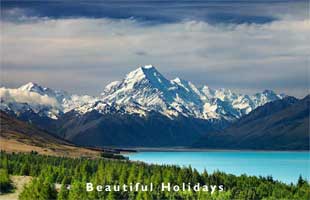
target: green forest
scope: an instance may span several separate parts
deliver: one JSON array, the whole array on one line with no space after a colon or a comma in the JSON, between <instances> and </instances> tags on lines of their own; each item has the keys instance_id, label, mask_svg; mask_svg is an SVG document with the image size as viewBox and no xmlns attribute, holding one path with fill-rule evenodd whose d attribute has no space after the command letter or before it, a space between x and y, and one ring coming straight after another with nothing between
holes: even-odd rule
<instances>
[{"instance_id":1,"label":"green forest","mask_svg":"<svg viewBox=\"0 0 310 200\"><path fill-rule=\"evenodd\" d=\"M1 192L9 192L14 189L9 178L10 175L25 175L35 177L24 189L19 197L21 200L44 199L70 199L74 200L79 199L219 199L223 200L228 199L290 199L310 199L310 184L300 177L297 184L285 184L277 181L270 177L258 177L243 175L237 176L220 172L209 173L205 170L202 174L190 167L183 167L168 165L153 165L125 160L120 160L101 158L96 159L86 158L72 158L41 155L33 153L12 153L1 152L0 173L0 182ZM86 192L86 182L103 185L127 184L139 182L145 184L154 183L155 187L154 191L144 192L145 191L131 192L126 191L114 192L99 191ZM196 191L162 192L159 186L162 182L181 185L183 182L195 184L199 183L203 185L224 185L224 192L217 191L213 193L202 191L194 192ZM57 183L62 185L61 189L56 190L55 185ZM70 185L70 189L66 188Z\"/></svg>"}]
</instances>

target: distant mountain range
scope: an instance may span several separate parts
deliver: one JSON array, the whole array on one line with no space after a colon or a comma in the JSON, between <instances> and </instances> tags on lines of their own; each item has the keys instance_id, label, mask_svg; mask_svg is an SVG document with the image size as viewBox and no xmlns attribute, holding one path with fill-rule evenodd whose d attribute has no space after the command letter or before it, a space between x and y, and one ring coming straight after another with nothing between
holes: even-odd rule
<instances>
[{"instance_id":1,"label":"distant mountain range","mask_svg":"<svg viewBox=\"0 0 310 200\"><path fill-rule=\"evenodd\" d=\"M237 94L227 89L212 89L207 86L197 87L190 82L179 78L168 80L152 66L148 65L137 69L127 74L123 80L109 83L99 96L75 95L59 90L55 90L33 83L29 83L16 89L0 88L1 103L0 110L17 118L34 124L56 135L81 145L102 146L119 146L123 147L142 146L160 147L165 146L188 146L211 132L218 132L267 103L283 99L286 95L280 95L268 90L252 95Z\"/></svg>"},{"instance_id":2,"label":"distant mountain range","mask_svg":"<svg viewBox=\"0 0 310 200\"><path fill-rule=\"evenodd\" d=\"M271 150L309 150L310 135L309 134L309 116L310 96L308 95L303 99L299 100L293 97L287 97L281 100L274 101L266 104L258 108L240 119L224 130L215 132L211 132L199 139L192 147L199 148L224 149L257 149L264 150L262 149Z\"/></svg>"},{"instance_id":3,"label":"distant mountain range","mask_svg":"<svg viewBox=\"0 0 310 200\"><path fill-rule=\"evenodd\" d=\"M149 65L137 69L131 72L121 81L116 81L111 83L105 87L101 95L95 97L86 95L73 95L63 91L50 89L31 82L16 89L1 88L1 110L18 114L31 110L41 116L45 116L53 119L57 119L63 114L70 111L75 110L81 115L95 110L103 114L109 113L110 109L129 114L136 114L143 116L152 111L157 112L170 118L174 118L180 116L190 117L209 120L209 119L234 120L250 112L259 106L263 105L268 102L283 98L286 95L278 95L270 90L266 90L261 93L253 95L244 95L234 93L228 89L221 89L217 90L204 86L199 88L190 82L177 78L173 80L168 80L161 74L153 66Z\"/></svg>"}]
</instances>

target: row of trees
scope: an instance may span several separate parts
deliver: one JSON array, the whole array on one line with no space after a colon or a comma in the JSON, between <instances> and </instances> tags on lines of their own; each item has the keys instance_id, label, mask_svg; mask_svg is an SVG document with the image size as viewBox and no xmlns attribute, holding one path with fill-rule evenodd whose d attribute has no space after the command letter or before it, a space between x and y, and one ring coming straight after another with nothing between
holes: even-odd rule
<instances>
[{"instance_id":1,"label":"row of trees","mask_svg":"<svg viewBox=\"0 0 310 200\"><path fill-rule=\"evenodd\" d=\"M20 199L310 199L310 184L301 178L298 183L289 185L273 180L272 177L236 176L219 172L209 174L205 171L199 174L195 169L188 167L150 165L143 163L125 161L98 159L76 158L68 158L29 154L9 154L1 151L1 157L0 168L12 175L28 175L36 177L24 190L20 195ZM137 183L138 182L145 185L152 183L157 186L153 192L128 192L124 191L116 192L96 192L98 191L87 192L85 187L87 182L91 182L95 185L108 185ZM224 185L224 192L217 192L213 193L201 191L197 192L191 191L183 191L175 192L161 191L160 186L162 182L180 185L184 182L194 184L199 183L202 185ZM71 186L69 191L66 187L61 187L60 191L55 191L55 183Z\"/></svg>"}]
</instances>

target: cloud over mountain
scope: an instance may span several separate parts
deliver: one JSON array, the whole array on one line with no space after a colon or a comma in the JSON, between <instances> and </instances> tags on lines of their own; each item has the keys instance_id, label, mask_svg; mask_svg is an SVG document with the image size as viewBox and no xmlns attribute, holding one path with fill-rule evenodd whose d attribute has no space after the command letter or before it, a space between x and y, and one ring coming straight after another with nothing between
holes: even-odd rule
<instances>
[{"instance_id":1,"label":"cloud over mountain","mask_svg":"<svg viewBox=\"0 0 310 200\"><path fill-rule=\"evenodd\" d=\"M25 103L34 104L47 105L55 107L59 106L58 105L57 101L55 98L47 96L48 95L41 95L35 92L28 91L17 89L0 88L0 96L1 100L3 100L7 102L12 102Z\"/></svg>"}]
</instances>

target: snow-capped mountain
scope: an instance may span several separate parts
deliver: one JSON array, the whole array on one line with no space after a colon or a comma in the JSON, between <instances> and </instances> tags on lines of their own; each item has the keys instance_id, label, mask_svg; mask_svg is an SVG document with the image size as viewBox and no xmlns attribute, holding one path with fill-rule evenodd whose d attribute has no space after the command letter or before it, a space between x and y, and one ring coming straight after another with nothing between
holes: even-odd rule
<instances>
[{"instance_id":1,"label":"snow-capped mountain","mask_svg":"<svg viewBox=\"0 0 310 200\"><path fill-rule=\"evenodd\" d=\"M250 112L254 109L265 104L265 103L283 98L283 95L278 95L269 90L253 95L248 95L238 94L226 89L212 89L207 86L200 88L196 87L193 83L179 78L168 80L152 65L148 65L139 68L127 74L123 80L113 82L106 86L101 95L97 97L76 95L73 95L63 91L50 89L31 82L16 89L0 88L1 105L0 109L8 112L12 112L16 114L26 112L30 110L35 113L56 119L61 115L70 111L75 111L81 115L95 110L102 114L106 114L112 112L116 112L130 114L137 114L144 117L148 112L155 111L171 118L182 116L203 119L215 119L234 120Z\"/></svg>"},{"instance_id":2,"label":"snow-capped mountain","mask_svg":"<svg viewBox=\"0 0 310 200\"><path fill-rule=\"evenodd\" d=\"M86 103L90 103L97 100L97 98L86 95L82 96L76 95L70 95L69 93L59 90L55 90L45 87L43 87L35 83L30 82L16 89L0 88L0 92L1 102L0 109L8 113L13 113L18 116L31 111L32 112L37 114L40 116L46 116L53 119L57 119L61 115Z\"/></svg>"},{"instance_id":3,"label":"snow-capped mountain","mask_svg":"<svg viewBox=\"0 0 310 200\"><path fill-rule=\"evenodd\" d=\"M107 102L114 102L119 105L137 105L147 110L151 111L151 110L159 112L168 116L175 116L182 114L186 116L190 115L195 116L199 116L199 112L197 112L201 106L202 102L195 91L197 88L189 82L178 80L174 80L172 81L168 80L162 75L152 66L144 66L146 67L141 67L131 72L120 82L114 82L106 87L102 95L102 99Z\"/></svg>"},{"instance_id":4,"label":"snow-capped mountain","mask_svg":"<svg viewBox=\"0 0 310 200\"><path fill-rule=\"evenodd\" d=\"M227 89L218 89L220 90L211 89L207 86L200 88L197 87L191 82L178 78L171 80L167 80L162 74L158 72L154 66L149 65L147 66L141 67L131 72L121 81L117 81L113 82L107 86L102 94L102 100L106 102L114 102L120 105L130 105L135 104L147 110L153 110L161 113L167 116L174 117L180 115L188 116L205 119L221 119L232 120L240 117L245 114L247 114L259 106L263 105L268 102L283 98L283 95L278 95L269 90L253 95L247 95L237 94Z\"/></svg>"},{"instance_id":5,"label":"snow-capped mountain","mask_svg":"<svg viewBox=\"0 0 310 200\"><path fill-rule=\"evenodd\" d=\"M51 98L54 98L60 106L60 111L64 112L64 113L76 108L86 103L91 103L99 99L96 99L98 98L92 96L86 95L80 95L70 94L67 92L60 90L55 90L45 87L43 87L35 83L30 82L18 88L19 90L33 92L37 93L43 96L47 96Z\"/></svg>"}]
</instances>

